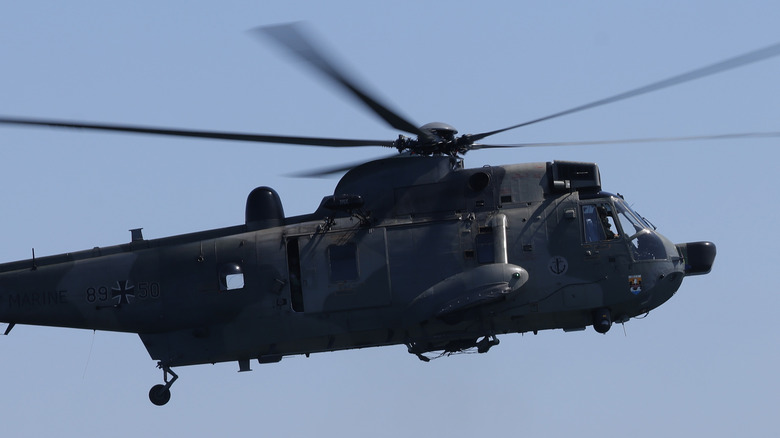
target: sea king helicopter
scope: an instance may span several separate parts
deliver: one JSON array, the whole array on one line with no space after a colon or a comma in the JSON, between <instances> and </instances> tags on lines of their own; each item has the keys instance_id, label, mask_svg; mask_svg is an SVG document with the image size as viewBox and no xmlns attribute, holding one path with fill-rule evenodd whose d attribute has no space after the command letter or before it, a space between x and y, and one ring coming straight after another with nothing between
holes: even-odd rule
<instances>
[{"instance_id":1,"label":"sea king helicopter","mask_svg":"<svg viewBox=\"0 0 780 438\"><path fill-rule=\"evenodd\" d=\"M620 196L602 191L599 169L595 163L559 161L465 168L462 155L474 149L557 145L561 144L483 144L479 142L492 135L661 89L779 55L780 43L601 100L502 129L458 136L455 128L444 123L415 124L383 104L330 59L298 23L255 29L361 102L391 126L405 134L391 141L279 136L9 117L0 117L1 124L67 128L331 147L382 146L398 150L397 156L320 172L348 171L312 214L285 217L280 197L271 187L258 187L247 196L244 224L147 241L138 228L128 243L0 264L0 321L7 323L6 335L19 324L137 333L164 376L148 393L155 406L168 403L176 376L173 367L235 361L240 371L250 371L250 362L271 363L292 355L402 344L421 360L473 349L482 354L500 342L497 335L555 329L582 330L591 325L599 333L660 306L674 295L685 277L710 273L717 252L712 242L672 243ZM722 138L709 136L668 139L619 140L627 142ZM778 134L731 134L732 138Z\"/></svg>"}]
</instances>

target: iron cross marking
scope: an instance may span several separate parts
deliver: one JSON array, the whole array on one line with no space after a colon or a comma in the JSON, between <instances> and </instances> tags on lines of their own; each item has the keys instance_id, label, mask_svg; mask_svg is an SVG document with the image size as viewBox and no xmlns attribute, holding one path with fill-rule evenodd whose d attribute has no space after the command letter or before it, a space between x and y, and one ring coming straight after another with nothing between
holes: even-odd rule
<instances>
[{"instance_id":1,"label":"iron cross marking","mask_svg":"<svg viewBox=\"0 0 780 438\"><path fill-rule=\"evenodd\" d=\"M117 285L112 288L112 299L118 299L118 304L129 304L129 297L135 298L134 290L134 286L130 285L126 279L124 282L117 281Z\"/></svg>"}]
</instances>

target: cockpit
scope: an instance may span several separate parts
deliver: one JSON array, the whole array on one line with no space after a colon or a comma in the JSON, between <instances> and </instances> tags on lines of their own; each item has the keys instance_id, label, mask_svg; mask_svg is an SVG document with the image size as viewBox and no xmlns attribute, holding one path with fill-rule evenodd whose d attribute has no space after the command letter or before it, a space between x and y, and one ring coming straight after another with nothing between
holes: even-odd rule
<instances>
[{"instance_id":1,"label":"cockpit","mask_svg":"<svg viewBox=\"0 0 780 438\"><path fill-rule=\"evenodd\" d=\"M667 252L662 240L657 234L654 227L640 215L633 211L621 197L603 193L604 197L581 202L581 207L584 244L591 244L623 241L627 243L635 261L667 259Z\"/></svg>"}]
</instances>

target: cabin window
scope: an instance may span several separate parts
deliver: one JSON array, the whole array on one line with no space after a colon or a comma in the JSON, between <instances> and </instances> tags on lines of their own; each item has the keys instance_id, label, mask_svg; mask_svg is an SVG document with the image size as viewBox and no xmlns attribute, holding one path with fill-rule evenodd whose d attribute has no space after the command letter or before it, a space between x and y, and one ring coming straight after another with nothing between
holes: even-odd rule
<instances>
[{"instance_id":1,"label":"cabin window","mask_svg":"<svg viewBox=\"0 0 780 438\"><path fill-rule=\"evenodd\" d=\"M229 263L222 266L220 270L220 291L229 291L243 289L245 285L244 282L244 275L241 266L236 263Z\"/></svg>"},{"instance_id":2,"label":"cabin window","mask_svg":"<svg viewBox=\"0 0 780 438\"><path fill-rule=\"evenodd\" d=\"M244 289L244 277L242 272L238 274L233 274L227 275L225 280L226 284L226 290Z\"/></svg>"},{"instance_id":3,"label":"cabin window","mask_svg":"<svg viewBox=\"0 0 780 438\"><path fill-rule=\"evenodd\" d=\"M331 283L337 283L358 280L359 276L357 257L357 248L355 243L348 243L343 245L332 245L328 247L328 252L330 268L330 279Z\"/></svg>"}]
</instances>

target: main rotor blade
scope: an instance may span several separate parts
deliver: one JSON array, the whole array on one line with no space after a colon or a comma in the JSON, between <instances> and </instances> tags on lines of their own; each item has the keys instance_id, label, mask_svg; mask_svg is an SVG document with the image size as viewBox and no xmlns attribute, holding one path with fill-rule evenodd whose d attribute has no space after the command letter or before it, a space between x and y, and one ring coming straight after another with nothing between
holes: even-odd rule
<instances>
[{"instance_id":1,"label":"main rotor blade","mask_svg":"<svg viewBox=\"0 0 780 438\"><path fill-rule=\"evenodd\" d=\"M311 170L298 172L287 175L288 176L300 178L321 178L348 171L358 166L366 163L372 161L390 158L399 156L399 154L395 154L386 156L344 164L328 167L324 167Z\"/></svg>"},{"instance_id":2,"label":"main rotor blade","mask_svg":"<svg viewBox=\"0 0 780 438\"><path fill-rule=\"evenodd\" d=\"M715 135L693 136L671 137L642 138L611 140L583 141L557 142L522 143L514 144L473 144L471 149L510 148L537 147L570 146L577 146L615 144L642 143L691 141L704 140L750 139L780 137L780 132L755 132L751 133L735 133Z\"/></svg>"},{"instance_id":3,"label":"main rotor blade","mask_svg":"<svg viewBox=\"0 0 780 438\"><path fill-rule=\"evenodd\" d=\"M546 116L505 128L478 134L471 135L471 140L476 141L506 131L544 121L615 102L662 89L740 67L780 55L780 42L773 45L738 56L704 67L678 75L641 87L603 99Z\"/></svg>"},{"instance_id":4,"label":"main rotor blade","mask_svg":"<svg viewBox=\"0 0 780 438\"><path fill-rule=\"evenodd\" d=\"M269 143L337 147L385 146L394 147L394 141L344 139L313 137L300 137L259 134L251 134L213 131L184 130L126 125L120 125L97 123L88 123L57 120L0 117L0 124L35 126L45 126L59 128L69 128L160 135L180 137L188 137Z\"/></svg>"},{"instance_id":5,"label":"main rotor blade","mask_svg":"<svg viewBox=\"0 0 780 438\"><path fill-rule=\"evenodd\" d=\"M323 50L315 46L312 38L306 36L302 24L288 24L260 27L253 29L257 34L269 37L280 46L324 75L334 81L360 100L395 129L414 134L421 138L430 138L430 133L424 131L372 96L363 88L357 85L355 79L350 79L346 73L338 68L325 54Z\"/></svg>"}]
</instances>

